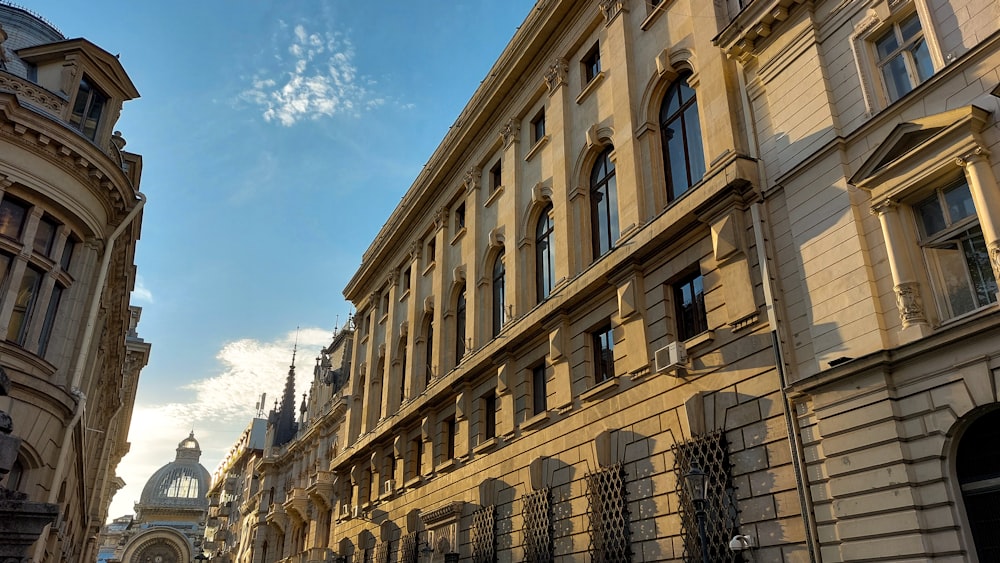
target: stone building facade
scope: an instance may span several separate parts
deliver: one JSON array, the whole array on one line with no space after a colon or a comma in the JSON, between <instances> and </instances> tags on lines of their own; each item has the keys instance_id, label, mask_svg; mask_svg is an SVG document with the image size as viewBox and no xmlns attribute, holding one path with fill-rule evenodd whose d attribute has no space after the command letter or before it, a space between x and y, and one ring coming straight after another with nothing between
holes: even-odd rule
<instances>
[{"instance_id":1,"label":"stone building facade","mask_svg":"<svg viewBox=\"0 0 1000 563\"><path fill-rule=\"evenodd\" d=\"M719 1L539 0L377 236L344 293L357 309L352 361L341 396L343 419L318 447L299 432L258 464L276 494L260 495L269 548L250 561L697 561L809 561L996 560L1000 549L989 520L1000 488L996 430L1000 347L1000 192L995 152L1000 141L1000 6L988 0ZM699 539L697 504L683 485L696 467L707 473L704 540Z\"/></svg>"},{"instance_id":2,"label":"stone building facade","mask_svg":"<svg viewBox=\"0 0 1000 563\"><path fill-rule=\"evenodd\" d=\"M249 519L239 518L243 512L254 513L252 505L259 488L259 476L255 470L264 450L267 426L265 418L254 418L227 454L213 475L212 484L208 492L209 508L206 532L205 552L211 554L213 560L220 563L245 562L250 561L255 529Z\"/></svg>"},{"instance_id":3,"label":"stone building facade","mask_svg":"<svg viewBox=\"0 0 1000 563\"><path fill-rule=\"evenodd\" d=\"M142 167L142 157L124 150L125 140L114 128L123 104L139 95L117 57L83 38L69 39L38 15L5 2L0 4L0 284L0 364L11 380L10 396L2 407L15 421L14 433L23 440L5 486L28 495L29 500L58 504L59 516L35 547L34 560L91 561L96 557L96 536L105 520L112 495L122 484L114 469L129 447L126 440L139 372L148 360L150 346L135 333L140 311L128 305L135 277L134 256L145 198L138 190Z\"/></svg>"}]
</instances>

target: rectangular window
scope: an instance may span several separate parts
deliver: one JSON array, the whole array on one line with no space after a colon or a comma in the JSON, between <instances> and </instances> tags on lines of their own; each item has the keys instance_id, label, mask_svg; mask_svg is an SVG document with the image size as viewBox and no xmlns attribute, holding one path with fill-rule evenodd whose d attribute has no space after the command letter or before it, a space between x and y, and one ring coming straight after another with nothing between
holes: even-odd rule
<instances>
[{"instance_id":1,"label":"rectangular window","mask_svg":"<svg viewBox=\"0 0 1000 563\"><path fill-rule=\"evenodd\" d=\"M38 291L42 278L42 273L30 266L25 269L15 301L14 306L8 326L7 339L23 346L37 298Z\"/></svg>"},{"instance_id":2,"label":"rectangular window","mask_svg":"<svg viewBox=\"0 0 1000 563\"><path fill-rule=\"evenodd\" d=\"M76 241L71 238L67 238L63 249L63 253L60 262L60 266L64 271L68 271L76 244Z\"/></svg>"},{"instance_id":3,"label":"rectangular window","mask_svg":"<svg viewBox=\"0 0 1000 563\"><path fill-rule=\"evenodd\" d=\"M411 288L411 267L406 267L403 272L402 277L402 286L405 291Z\"/></svg>"},{"instance_id":4,"label":"rectangular window","mask_svg":"<svg viewBox=\"0 0 1000 563\"><path fill-rule=\"evenodd\" d=\"M457 232L465 228L466 224L466 210L465 203L463 202L456 207L455 212L455 231Z\"/></svg>"},{"instance_id":5,"label":"rectangular window","mask_svg":"<svg viewBox=\"0 0 1000 563\"><path fill-rule=\"evenodd\" d=\"M50 338L61 297L64 290L60 285L55 284L48 305L38 343L38 355L44 358Z\"/></svg>"},{"instance_id":6,"label":"rectangular window","mask_svg":"<svg viewBox=\"0 0 1000 563\"><path fill-rule=\"evenodd\" d=\"M502 174L501 162L499 159L489 171L490 187L491 194L502 186Z\"/></svg>"},{"instance_id":7,"label":"rectangular window","mask_svg":"<svg viewBox=\"0 0 1000 563\"><path fill-rule=\"evenodd\" d=\"M82 132L84 136L91 140L95 139L100 120L104 107L108 100L107 96L91 85L86 77L81 80L70 117L70 124Z\"/></svg>"},{"instance_id":8,"label":"rectangular window","mask_svg":"<svg viewBox=\"0 0 1000 563\"><path fill-rule=\"evenodd\" d=\"M543 106L531 121L532 140L532 144L537 143L543 139L546 133L545 124L545 110Z\"/></svg>"},{"instance_id":9,"label":"rectangular window","mask_svg":"<svg viewBox=\"0 0 1000 563\"><path fill-rule=\"evenodd\" d=\"M443 426L444 436L444 455L446 460L454 459L455 455L457 431L456 417L452 416L445 421Z\"/></svg>"},{"instance_id":10,"label":"rectangular window","mask_svg":"<svg viewBox=\"0 0 1000 563\"><path fill-rule=\"evenodd\" d=\"M423 442L422 438L418 436L411 441L411 446L410 450L411 456L411 460L409 465L408 478L416 478L422 474L422 469L421 467L423 455Z\"/></svg>"},{"instance_id":11,"label":"rectangular window","mask_svg":"<svg viewBox=\"0 0 1000 563\"><path fill-rule=\"evenodd\" d=\"M483 410L483 435L484 439L488 440L496 437L496 413L497 407L496 394L495 390L491 390L487 394L482 397L482 402L481 407Z\"/></svg>"},{"instance_id":12,"label":"rectangular window","mask_svg":"<svg viewBox=\"0 0 1000 563\"><path fill-rule=\"evenodd\" d=\"M933 74L933 66L918 16L915 12L897 22L873 40L878 64L890 102L897 100L906 94Z\"/></svg>"},{"instance_id":13,"label":"rectangular window","mask_svg":"<svg viewBox=\"0 0 1000 563\"><path fill-rule=\"evenodd\" d=\"M601 71L600 52L599 43L595 43L594 45L581 60L583 68L583 74L585 83L591 82Z\"/></svg>"},{"instance_id":14,"label":"rectangular window","mask_svg":"<svg viewBox=\"0 0 1000 563\"><path fill-rule=\"evenodd\" d=\"M990 262L984 236L978 223L970 189L963 178L958 182L937 190L929 197L914 206L922 239L921 243L929 269L930 278L942 317L953 318L996 302L998 287Z\"/></svg>"},{"instance_id":15,"label":"rectangular window","mask_svg":"<svg viewBox=\"0 0 1000 563\"><path fill-rule=\"evenodd\" d=\"M432 237L427 243L427 261L428 265L434 263L436 260L436 239Z\"/></svg>"},{"instance_id":16,"label":"rectangular window","mask_svg":"<svg viewBox=\"0 0 1000 563\"><path fill-rule=\"evenodd\" d=\"M541 364L531 369L531 388L532 410L532 415L537 415L547 411L547 392L546 369L545 364Z\"/></svg>"},{"instance_id":17,"label":"rectangular window","mask_svg":"<svg viewBox=\"0 0 1000 563\"><path fill-rule=\"evenodd\" d=\"M708 330L707 319L704 300L703 277L699 271L686 276L673 285L673 294L676 325L679 340L686 340Z\"/></svg>"},{"instance_id":18,"label":"rectangular window","mask_svg":"<svg viewBox=\"0 0 1000 563\"><path fill-rule=\"evenodd\" d=\"M28 205L10 197L4 197L0 204L0 235L15 240L19 240L28 210Z\"/></svg>"},{"instance_id":19,"label":"rectangular window","mask_svg":"<svg viewBox=\"0 0 1000 563\"><path fill-rule=\"evenodd\" d=\"M592 342L594 358L595 374L595 383L598 384L610 380L615 376L614 357L613 349L614 345L613 330L611 325L606 325L592 333Z\"/></svg>"},{"instance_id":20,"label":"rectangular window","mask_svg":"<svg viewBox=\"0 0 1000 563\"><path fill-rule=\"evenodd\" d=\"M39 222L37 226L33 243L33 251L47 257L51 251L58 225L48 217L43 217Z\"/></svg>"}]
</instances>

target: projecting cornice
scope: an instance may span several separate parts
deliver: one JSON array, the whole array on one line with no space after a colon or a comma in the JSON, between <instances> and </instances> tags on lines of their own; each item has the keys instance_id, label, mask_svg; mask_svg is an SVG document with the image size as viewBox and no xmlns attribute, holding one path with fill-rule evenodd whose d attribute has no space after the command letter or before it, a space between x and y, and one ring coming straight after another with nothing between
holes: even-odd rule
<instances>
[{"instance_id":1,"label":"projecting cornice","mask_svg":"<svg viewBox=\"0 0 1000 563\"><path fill-rule=\"evenodd\" d=\"M768 37L777 30L799 4L811 3L812 0L754 0L732 20L728 26L715 38L714 43L730 56L745 63L757 55L757 44Z\"/></svg>"}]
</instances>

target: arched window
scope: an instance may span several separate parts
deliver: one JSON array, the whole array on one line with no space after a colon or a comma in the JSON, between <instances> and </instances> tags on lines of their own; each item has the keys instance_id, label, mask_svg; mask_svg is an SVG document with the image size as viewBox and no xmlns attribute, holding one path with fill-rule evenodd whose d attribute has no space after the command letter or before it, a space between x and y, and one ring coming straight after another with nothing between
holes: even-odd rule
<instances>
[{"instance_id":1,"label":"arched window","mask_svg":"<svg viewBox=\"0 0 1000 563\"><path fill-rule=\"evenodd\" d=\"M492 333L495 338L503 328L505 317L505 273L504 254L502 250L494 260L492 280Z\"/></svg>"},{"instance_id":2,"label":"arched window","mask_svg":"<svg viewBox=\"0 0 1000 563\"><path fill-rule=\"evenodd\" d=\"M536 290L538 302L548 298L554 285L555 273L554 238L554 224L551 217L553 205L549 204L542 212L536 227L535 247L536 261Z\"/></svg>"},{"instance_id":3,"label":"arched window","mask_svg":"<svg viewBox=\"0 0 1000 563\"><path fill-rule=\"evenodd\" d=\"M466 350L466 292L464 286L457 298L456 306L455 335L455 361L456 365L461 361Z\"/></svg>"},{"instance_id":4,"label":"arched window","mask_svg":"<svg viewBox=\"0 0 1000 563\"><path fill-rule=\"evenodd\" d=\"M956 468L957 476L971 532L980 562L997 561L1000 556L1000 540L995 532L996 508L1000 501L1000 484L996 478L1000 471L1000 448L997 443L1000 438L1000 410L995 410L978 418L963 434L957 451Z\"/></svg>"},{"instance_id":5,"label":"arched window","mask_svg":"<svg viewBox=\"0 0 1000 563\"><path fill-rule=\"evenodd\" d=\"M616 184L615 166L611 156L614 149L610 145L598 157L591 172L590 186L591 219L593 251L595 260L610 250L619 238L619 229Z\"/></svg>"},{"instance_id":6,"label":"arched window","mask_svg":"<svg viewBox=\"0 0 1000 563\"><path fill-rule=\"evenodd\" d=\"M399 347L400 367L399 394L400 405L402 404L406 397L406 387L408 363L406 340L405 336L401 338Z\"/></svg>"},{"instance_id":7,"label":"arched window","mask_svg":"<svg viewBox=\"0 0 1000 563\"><path fill-rule=\"evenodd\" d=\"M685 72L669 87L663 99L660 111L660 126L668 200L672 201L687 191L691 186L700 181L705 172L705 164L701 130L695 93L687 83L691 72Z\"/></svg>"}]
</instances>

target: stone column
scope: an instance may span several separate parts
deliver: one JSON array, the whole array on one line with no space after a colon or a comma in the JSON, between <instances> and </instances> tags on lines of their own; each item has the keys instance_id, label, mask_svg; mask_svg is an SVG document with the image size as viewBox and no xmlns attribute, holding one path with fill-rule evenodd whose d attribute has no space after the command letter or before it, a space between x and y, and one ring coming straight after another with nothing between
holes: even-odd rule
<instances>
[{"instance_id":1,"label":"stone column","mask_svg":"<svg viewBox=\"0 0 1000 563\"><path fill-rule=\"evenodd\" d=\"M978 146L973 152L960 158L956 159L956 164L963 167L968 182L989 254L995 278L1000 281L1000 188L992 171L988 158L988 151Z\"/></svg>"},{"instance_id":2,"label":"stone column","mask_svg":"<svg viewBox=\"0 0 1000 563\"><path fill-rule=\"evenodd\" d=\"M886 245L887 255L893 280L897 304L903 329L904 342L930 334L930 327L923 308L919 285L916 279L912 261L904 243L907 239L903 230L896 203L888 199L872 206L872 212L878 215Z\"/></svg>"}]
</instances>

